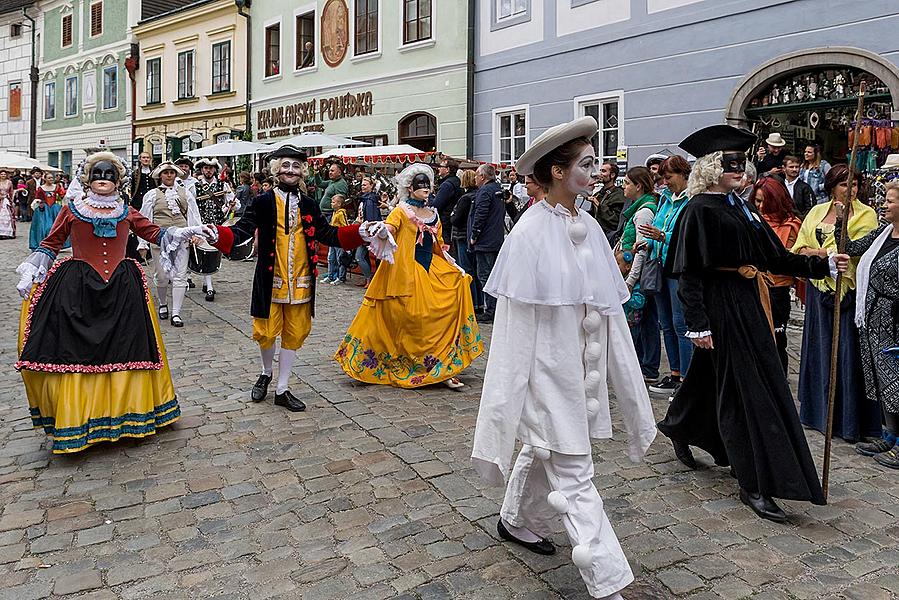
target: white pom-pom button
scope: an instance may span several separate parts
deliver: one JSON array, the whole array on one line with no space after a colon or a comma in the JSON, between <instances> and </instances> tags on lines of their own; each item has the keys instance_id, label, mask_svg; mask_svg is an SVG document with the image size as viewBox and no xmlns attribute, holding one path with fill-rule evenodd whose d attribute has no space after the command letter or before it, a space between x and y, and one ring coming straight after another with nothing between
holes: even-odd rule
<instances>
[{"instance_id":1,"label":"white pom-pom button","mask_svg":"<svg viewBox=\"0 0 899 600\"><path fill-rule=\"evenodd\" d=\"M595 370L590 370L587 374L585 378L585 388L591 391L595 391L599 386L601 382L601 376L600 372Z\"/></svg>"},{"instance_id":2,"label":"white pom-pom button","mask_svg":"<svg viewBox=\"0 0 899 600\"><path fill-rule=\"evenodd\" d=\"M560 491L553 491L548 494L547 499L548 504L557 512L563 514L569 512L569 501Z\"/></svg>"},{"instance_id":3,"label":"white pom-pom button","mask_svg":"<svg viewBox=\"0 0 899 600\"><path fill-rule=\"evenodd\" d=\"M590 567L593 561L593 557L589 546L585 544L580 544L573 547L571 555L573 563L580 569L586 569Z\"/></svg>"},{"instance_id":4,"label":"white pom-pom button","mask_svg":"<svg viewBox=\"0 0 899 600\"><path fill-rule=\"evenodd\" d=\"M589 333L594 333L599 330L601 323L601 316L599 312L594 310L591 310L584 319L582 323L583 329Z\"/></svg>"},{"instance_id":5,"label":"white pom-pom button","mask_svg":"<svg viewBox=\"0 0 899 600\"><path fill-rule=\"evenodd\" d=\"M592 342L587 345L585 355L588 360L597 360L601 357L602 353L602 346L597 342Z\"/></svg>"},{"instance_id":6,"label":"white pom-pom button","mask_svg":"<svg viewBox=\"0 0 899 600\"><path fill-rule=\"evenodd\" d=\"M577 248L577 253L580 259L586 264L593 266L593 254L588 246L581 246Z\"/></svg>"},{"instance_id":7,"label":"white pom-pom button","mask_svg":"<svg viewBox=\"0 0 899 600\"><path fill-rule=\"evenodd\" d=\"M592 418L596 416L600 409L600 404L598 400L594 399L589 399L586 404L586 410L588 417Z\"/></svg>"},{"instance_id":8,"label":"white pom-pom button","mask_svg":"<svg viewBox=\"0 0 899 600\"><path fill-rule=\"evenodd\" d=\"M582 221L578 221L569 224L568 229L568 235L574 244L581 244L586 238L588 232L587 227Z\"/></svg>"},{"instance_id":9,"label":"white pom-pom button","mask_svg":"<svg viewBox=\"0 0 899 600\"><path fill-rule=\"evenodd\" d=\"M551 454L550 450L545 448L535 447L534 453L537 458L542 461L546 461L550 459Z\"/></svg>"}]
</instances>

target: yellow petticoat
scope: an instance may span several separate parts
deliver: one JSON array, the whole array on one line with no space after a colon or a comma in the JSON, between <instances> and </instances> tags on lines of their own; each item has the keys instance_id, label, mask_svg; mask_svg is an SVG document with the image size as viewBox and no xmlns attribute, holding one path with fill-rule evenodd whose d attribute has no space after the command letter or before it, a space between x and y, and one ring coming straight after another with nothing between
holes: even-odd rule
<instances>
[{"instance_id":1,"label":"yellow petticoat","mask_svg":"<svg viewBox=\"0 0 899 600\"><path fill-rule=\"evenodd\" d=\"M53 441L52 452L58 454L78 452L97 442L116 441L123 437L140 438L156 434L156 429L174 423L180 416L180 410L176 397L163 342L154 306L150 299L149 309L163 367L159 370L135 370L104 373L53 373L23 370L21 374L24 381L34 428L42 428ZM18 345L21 354L29 301L25 300L21 312Z\"/></svg>"},{"instance_id":2,"label":"yellow petticoat","mask_svg":"<svg viewBox=\"0 0 899 600\"><path fill-rule=\"evenodd\" d=\"M435 251L428 272L413 258L418 229L400 205L391 214L386 221L397 228L397 249L393 264L382 261L369 287L362 304L334 358L349 377L368 383L391 385L404 388L413 388L441 382L456 376L485 350L475 318L470 289L471 279Z\"/></svg>"}]
</instances>

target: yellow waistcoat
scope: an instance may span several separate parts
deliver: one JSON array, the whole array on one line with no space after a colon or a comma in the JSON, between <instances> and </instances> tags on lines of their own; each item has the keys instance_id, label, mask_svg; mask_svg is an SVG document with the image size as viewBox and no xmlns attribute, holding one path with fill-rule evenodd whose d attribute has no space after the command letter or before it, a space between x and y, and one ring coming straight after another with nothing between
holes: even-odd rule
<instances>
[{"instance_id":1,"label":"yellow waistcoat","mask_svg":"<svg viewBox=\"0 0 899 600\"><path fill-rule=\"evenodd\" d=\"M276 190L275 199L277 215L274 274L272 293L272 302L284 304L302 304L310 302L312 298L312 276L308 262L306 242L300 221L299 208L291 220L290 234L284 232L285 213L289 208L281 192Z\"/></svg>"}]
</instances>

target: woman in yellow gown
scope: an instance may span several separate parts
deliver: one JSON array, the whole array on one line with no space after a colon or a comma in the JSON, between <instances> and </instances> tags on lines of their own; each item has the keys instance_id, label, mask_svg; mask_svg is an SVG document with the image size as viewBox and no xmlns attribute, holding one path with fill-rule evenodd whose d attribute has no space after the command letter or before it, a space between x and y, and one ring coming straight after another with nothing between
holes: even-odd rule
<instances>
[{"instance_id":1,"label":"woman in yellow gown","mask_svg":"<svg viewBox=\"0 0 899 600\"><path fill-rule=\"evenodd\" d=\"M386 220L386 227L396 244L392 264L383 259L366 292L361 306L334 358L349 376L362 382L412 388L444 382L451 388L463 387L456 376L484 351L475 315L470 289L470 276L457 266L441 245L442 233L437 211L424 205L433 186L433 170L426 165L415 164L408 167L396 177L399 203Z\"/></svg>"}]
</instances>

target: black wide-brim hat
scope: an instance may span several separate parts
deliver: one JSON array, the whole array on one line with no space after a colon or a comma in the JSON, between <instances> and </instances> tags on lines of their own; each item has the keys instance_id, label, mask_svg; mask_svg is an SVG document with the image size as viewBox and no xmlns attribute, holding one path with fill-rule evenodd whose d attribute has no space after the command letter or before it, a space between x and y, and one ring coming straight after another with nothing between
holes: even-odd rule
<instances>
[{"instance_id":1,"label":"black wide-brim hat","mask_svg":"<svg viewBox=\"0 0 899 600\"><path fill-rule=\"evenodd\" d=\"M697 158L719 151L748 151L758 139L756 135L748 130L724 124L720 124L703 128L695 132L680 142L679 147Z\"/></svg>"},{"instance_id":2,"label":"black wide-brim hat","mask_svg":"<svg viewBox=\"0 0 899 600\"><path fill-rule=\"evenodd\" d=\"M292 145L288 144L280 147L267 155L265 160L272 160L282 158L293 158L304 162L308 160L308 154L304 151Z\"/></svg>"}]
</instances>

